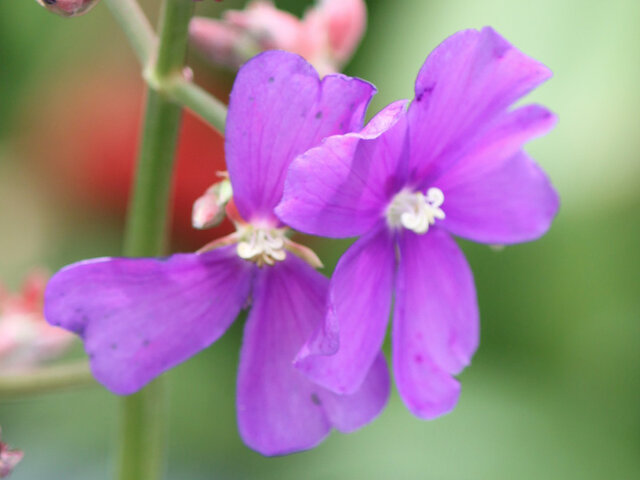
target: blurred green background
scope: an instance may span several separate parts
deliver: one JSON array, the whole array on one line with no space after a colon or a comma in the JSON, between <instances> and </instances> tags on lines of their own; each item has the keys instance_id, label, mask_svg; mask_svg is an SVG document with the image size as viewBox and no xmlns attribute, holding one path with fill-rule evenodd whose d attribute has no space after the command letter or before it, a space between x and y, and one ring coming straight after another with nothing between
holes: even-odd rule
<instances>
[{"instance_id":1,"label":"blurred green background","mask_svg":"<svg viewBox=\"0 0 640 480\"><path fill-rule=\"evenodd\" d=\"M550 66L556 76L527 99L545 104L559 115L559 126L549 135L526 147L551 176L562 198L561 210L550 232L542 240L495 252L485 246L463 243L476 277L482 320L482 342L472 364L461 376L463 391L456 411L431 423L412 418L394 392L387 409L375 422L352 435L332 434L318 449L286 457L266 459L242 445L235 426L234 391L241 322L211 348L167 374L170 384L169 479L436 479L440 480L553 479L640 479L640 182L640 87L640 1L527 0L370 0L368 32L346 73L368 79L379 88L371 112L398 98L411 98L414 78L426 55L445 37L461 29L491 25L520 49ZM95 199L95 186L79 185L103 170L73 173L88 166L82 152L94 156L130 137L135 148L136 127L141 84L135 60L104 4L82 18L66 20L51 15L33 1L17 0L0 2L0 278L14 288L33 266L44 265L53 271L67 263L89 257L119 254L124 194L113 188L108 206ZM64 479L106 479L112 476L118 400L101 388L0 403L0 420L5 440L27 452L14 480ZM213 90L228 88L232 75L206 67L193 55L197 78ZM313 247L331 268L347 244L311 240ZM198 3L198 13L215 16L222 10L245 2ZM191 237L178 228L174 233L174 249L187 248L209 237ZM311 1L276 1L277 6L300 14ZM214 167L188 173L209 183L214 181ZM128 152L106 156L101 168L110 171L109 162ZM145 8L154 17L158 1L146 1ZM70 355L82 356L80 345ZM69 147L86 143L84 150ZM210 152L220 162L220 152Z\"/></svg>"}]
</instances>

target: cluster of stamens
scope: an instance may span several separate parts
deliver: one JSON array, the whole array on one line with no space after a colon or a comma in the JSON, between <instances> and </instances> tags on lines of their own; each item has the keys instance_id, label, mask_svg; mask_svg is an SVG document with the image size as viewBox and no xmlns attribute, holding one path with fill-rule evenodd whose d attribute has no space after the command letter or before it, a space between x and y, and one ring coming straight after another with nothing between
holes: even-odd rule
<instances>
[{"instance_id":1,"label":"cluster of stamens","mask_svg":"<svg viewBox=\"0 0 640 480\"><path fill-rule=\"evenodd\" d=\"M427 190L426 194L404 190L396 194L386 210L386 217L388 224L391 228L405 228L420 234L426 233L431 225L435 224L436 219L441 220L445 218L445 214L441 207L444 202L444 193L438 188L432 187Z\"/></svg>"},{"instance_id":2,"label":"cluster of stamens","mask_svg":"<svg viewBox=\"0 0 640 480\"><path fill-rule=\"evenodd\" d=\"M290 240L288 236L292 231L288 228L275 228L272 223L263 221L247 222L241 217L232 200L232 187L226 171L219 174L223 180L211 186L194 204L192 221L195 228L202 229L210 228L219 224L226 215L235 224L236 232L213 241L201 248L198 252L203 253L217 248L235 245L237 254L241 259L256 263L258 267L266 266L272 266L286 258L287 250L303 260L314 268L322 268L322 263L315 253L309 248Z\"/></svg>"},{"instance_id":3,"label":"cluster of stamens","mask_svg":"<svg viewBox=\"0 0 640 480\"><path fill-rule=\"evenodd\" d=\"M286 237L286 229L266 228L257 228L249 224L240 228L238 232L239 239L237 245L237 253L239 257L255 263L261 267L265 265L273 266L277 261L283 261L286 257L285 245Z\"/></svg>"}]
</instances>

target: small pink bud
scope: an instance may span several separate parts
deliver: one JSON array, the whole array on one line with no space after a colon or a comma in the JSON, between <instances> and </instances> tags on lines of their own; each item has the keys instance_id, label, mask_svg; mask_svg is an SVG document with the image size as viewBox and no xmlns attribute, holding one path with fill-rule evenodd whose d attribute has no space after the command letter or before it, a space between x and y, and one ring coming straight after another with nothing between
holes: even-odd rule
<instances>
[{"instance_id":1,"label":"small pink bud","mask_svg":"<svg viewBox=\"0 0 640 480\"><path fill-rule=\"evenodd\" d=\"M11 449L10 450L9 446L1 441L1 428L0 430L0 478L8 477L16 466L22 459L24 455L23 451Z\"/></svg>"},{"instance_id":2,"label":"small pink bud","mask_svg":"<svg viewBox=\"0 0 640 480\"><path fill-rule=\"evenodd\" d=\"M100 1L98 0L36 0L39 4L43 6L48 10L61 16L68 17L78 16L88 12L92 8Z\"/></svg>"},{"instance_id":3,"label":"small pink bud","mask_svg":"<svg viewBox=\"0 0 640 480\"><path fill-rule=\"evenodd\" d=\"M46 324L43 313L43 299L47 278L42 272L35 272L28 276L20 293L16 294L9 293L0 285L0 369L10 368L15 369L27 368L47 360L50 360L62 354L69 346L74 337L70 332Z\"/></svg>"},{"instance_id":4,"label":"small pink bud","mask_svg":"<svg viewBox=\"0 0 640 480\"><path fill-rule=\"evenodd\" d=\"M225 216L225 206L232 197L232 188L229 179L225 179L213 185L200 197L194 203L192 215L192 224L195 229L205 229L213 227L221 223Z\"/></svg>"},{"instance_id":5,"label":"small pink bud","mask_svg":"<svg viewBox=\"0 0 640 480\"><path fill-rule=\"evenodd\" d=\"M194 74L193 70L189 67L184 67L182 72L184 80L191 82L194 80Z\"/></svg>"}]
</instances>

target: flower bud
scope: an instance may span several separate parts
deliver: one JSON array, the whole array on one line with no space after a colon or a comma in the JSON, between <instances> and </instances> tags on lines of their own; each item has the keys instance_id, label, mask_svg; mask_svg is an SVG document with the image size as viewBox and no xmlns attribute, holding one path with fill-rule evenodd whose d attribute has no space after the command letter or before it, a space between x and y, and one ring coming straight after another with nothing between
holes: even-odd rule
<instances>
[{"instance_id":1,"label":"flower bud","mask_svg":"<svg viewBox=\"0 0 640 480\"><path fill-rule=\"evenodd\" d=\"M9 446L1 441L1 428L0 430L0 478L4 478L8 476L12 472L15 467L22 459L24 455L23 451L11 449L10 450Z\"/></svg>"},{"instance_id":2,"label":"flower bud","mask_svg":"<svg viewBox=\"0 0 640 480\"><path fill-rule=\"evenodd\" d=\"M86 13L97 4L99 0L36 0L37 2L48 10L61 16L68 17L78 16Z\"/></svg>"},{"instance_id":3,"label":"flower bud","mask_svg":"<svg viewBox=\"0 0 640 480\"><path fill-rule=\"evenodd\" d=\"M232 188L229 179L225 179L209 187L205 193L197 199L193 206L192 219L192 224L195 229L205 229L213 227L221 223L225 216L225 206L232 197Z\"/></svg>"},{"instance_id":4,"label":"flower bud","mask_svg":"<svg viewBox=\"0 0 640 480\"><path fill-rule=\"evenodd\" d=\"M0 283L0 370L8 368L14 369L27 368L60 355L67 349L73 339L73 335L61 329L50 326L46 323L43 313L43 300L45 287L47 280L46 276L39 272L31 274L24 283L22 290L19 294L8 293Z\"/></svg>"}]
</instances>

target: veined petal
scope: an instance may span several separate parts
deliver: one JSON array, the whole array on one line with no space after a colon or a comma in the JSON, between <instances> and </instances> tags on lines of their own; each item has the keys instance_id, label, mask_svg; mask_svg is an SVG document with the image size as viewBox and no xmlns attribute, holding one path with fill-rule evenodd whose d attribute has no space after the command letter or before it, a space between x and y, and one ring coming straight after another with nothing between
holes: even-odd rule
<instances>
[{"instance_id":1,"label":"veined petal","mask_svg":"<svg viewBox=\"0 0 640 480\"><path fill-rule=\"evenodd\" d=\"M342 75L328 75L321 81L312 66L299 56L281 51L269 51L254 57L239 72L231 92L225 138L225 148L227 165L234 192L234 200L241 215L246 221L259 220L276 221L272 211L282 196L286 169L296 156L319 144L322 138L361 129L365 108L376 90L372 85L364 81Z\"/></svg>"},{"instance_id":2,"label":"veined petal","mask_svg":"<svg viewBox=\"0 0 640 480\"><path fill-rule=\"evenodd\" d=\"M479 336L478 312L475 289L472 274L463 254L447 233L434 228L424 235L417 235L409 231L403 232L399 240L400 259L397 277L392 339L393 343L393 365L396 382L401 396L411 411L422 418L432 418L446 413L454 407L459 394L459 384L450 376L460 372L469 362L478 344Z\"/></svg>"},{"instance_id":3,"label":"veined petal","mask_svg":"<svg viewBox=\"0 0 640 480\"><path fill-rule=\"evenodd\" d=\"M505 113L510 105L550 77L551 73L545 66L518 51L490 27L485 27L482 31L470 30L459 32L446 39L430 54L418 75L415 87L416 98L409 109L412 172L419 178L431 175L433 169L446 170L448 164L454 162L462 150L478 136L483 135L499 116Z\"/></svg>"},{"instance_id":4,"label":"veined petal","mask_svg":"<svg viewBox=\"0 0 640 480\"><path fill-rule=\"evenodd\" d=\"M328 280L295 256L291 256L272 267L259 269L253 294L254 303L246 324L239 368L237 405L239 428L242 437L249 446L266 455L280 455L310 448L318 444L329 432L332 426L344 431L351 431L372 420L383 408L389 394L389 381L386 366L378 361L359 391L352 396L338 396L311 382L292 365L293 359L305 340L324 318Z\"/></svg>"},{"instance_id":5,"label":"veined petal","mask_svg":"<svg viewBox=\"0 0 640 480\"><path fill-rule=\"evenodd\" d=\"M450 161L442 164L443 168L437 167L432 169L428 176L422 179L422 184L425 188L442 183L452 184L458 182L457 176L460 175L463 182L468 177L480 178L482 174L501 167L523 148L526 142L549 132L556 124L556 116L544 107L534 104L515 109L498 117L482 134L477 136L458 152L459 157L450 156Z\"/></svg>"},{"instance_id":6,"label":"veined petal","mask_svg":"<svg viewBox=\"0 0 640 480\"><path fill-rule=\"evenodd\" d=\"M317 383L335 392L342 394L350 394L358 389L382 347L389 319L395 264L395 247L393 237L383 226L360 239L342 256L331 279L328 309L325 320L329 325L336 324L339 329L339 349L334 355L325 355L305 346L300 353L296 361L296 367ZM309 342L318 342L313 336Z\"/></svg>"},{"instance_id":7,"label":"veined petal","mask_svg":"<svg viewBox=\"0 0 640 480\"><path fill-rule=\"evenodd\" d=\"M454 234L480 242L494 244L509 244L536 239L547 231L558 210L559 202L558 196L546 174L542 170L526 153L520 151L499 167L487 172L482 166L472 162L462 162L444 177L438 185L444 193L445 199L444 209L447 217L438 225Z\"/></svg>"},{"instance_id":8,"label":"veined petal","mask_svg":"<svg viewBox=\"0 0 640 480\"><path fill-rule=\"evenodd\" d=\"M105 258L80 262L64 268L49 281L45 296L45 315L48 323L70 330L83 338L95 378L113 392L119 394L130 394L138 390L155 377L207 347L220 337L237 316L247 299L251 283L252 266L238 258L233 247L226 247L202 254L177 254L164 259Z\"/></svg>"},{"instance_id":9,"label":"veined petal","mask_svg":"<svg viewBox=\"0 0 640 480\"><path fill-rule=\"evenodd\" d=\"M275 212L286 224L306 233L331 237L346 237L360 235L370 230L381 218L390 197L404 184L408 162L406 136L406 101L402 100L391 104L374 117L361 132L331 137L325 140L321 146L312 149L297 157L292 163L287 176L283 198Z\"/></svg>"}]
</instances>

